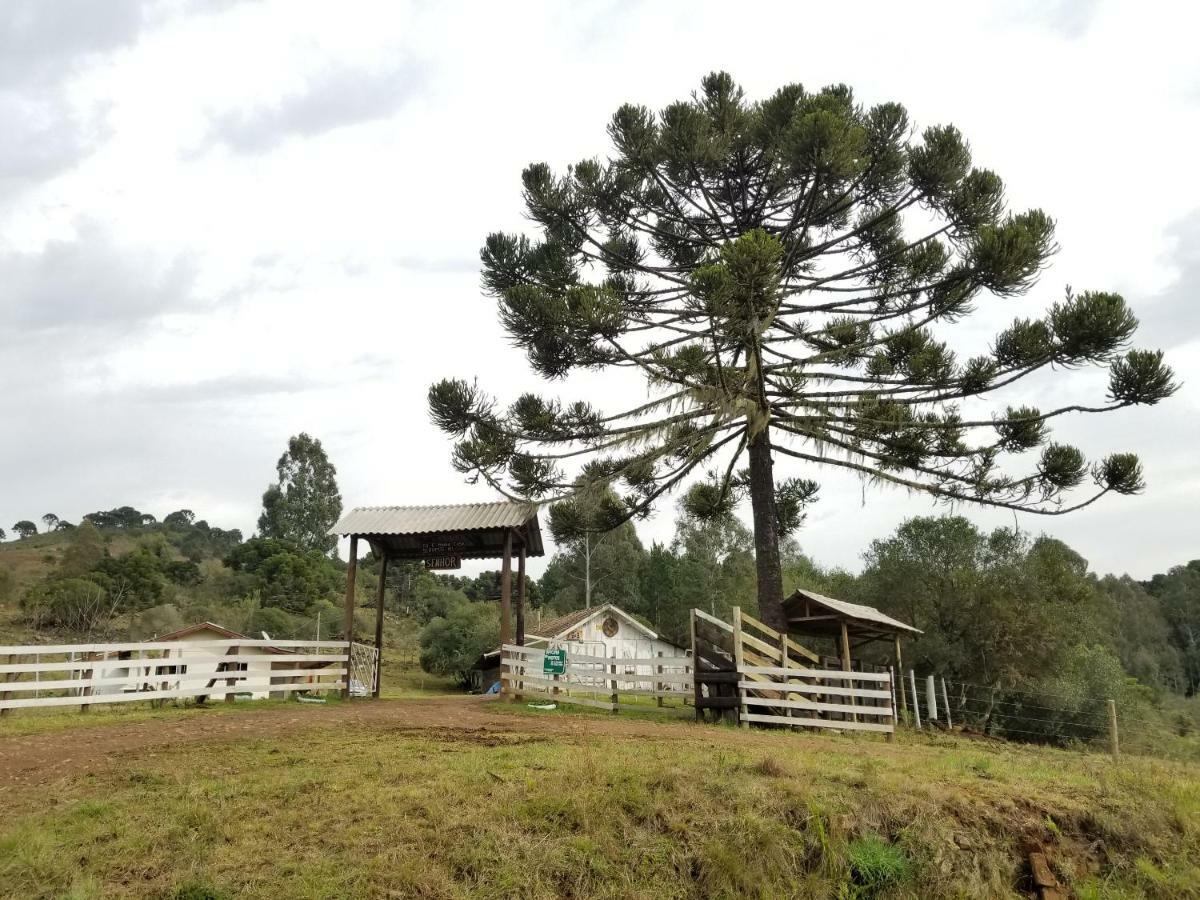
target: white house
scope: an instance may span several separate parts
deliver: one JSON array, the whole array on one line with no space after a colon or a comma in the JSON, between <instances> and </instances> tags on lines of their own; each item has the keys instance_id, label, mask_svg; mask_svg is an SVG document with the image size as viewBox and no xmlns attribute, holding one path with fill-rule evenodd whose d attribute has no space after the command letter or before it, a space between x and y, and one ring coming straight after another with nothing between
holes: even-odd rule
<instances>
[{"instance_id":1,"label":"white house","mask_svg":"<svg viewBox=\"0 0 1200 900\"><path fill-rule=\"evenodd\" d=\"M531 648L562 647L567 650L568 660L573 652L590 657L603 657L613 659L642 659L662 656L679 658L688 655L688 651L658 634L612 603L607 603L593 608L575 611L526 626L525 645ZM478 664L478 679L473 678L475 689L485 689L499 678L500 649L483 656ZM647 688L656 667L644 664L625 667L624 674L647 675Z\"/></svg>"}]
</instances>

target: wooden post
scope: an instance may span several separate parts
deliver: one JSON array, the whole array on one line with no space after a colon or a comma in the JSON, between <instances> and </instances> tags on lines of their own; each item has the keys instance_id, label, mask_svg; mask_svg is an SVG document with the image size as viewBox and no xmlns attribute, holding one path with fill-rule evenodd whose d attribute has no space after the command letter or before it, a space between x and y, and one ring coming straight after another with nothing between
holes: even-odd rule
<instances>
[{"instance_id":1,"label":"wooden post","mask_svg":"<svg viewBox=\"0 0 1200 900\"><path fill-rule=\"evenodd\" d=\"M663 689L663 682L660 681L656 683L656 705L661 708L664 704L662 695ZM657 667L657 673L662 676L663 673L663 667L660 663ZM664 655L662 651L658 651L657 656L661 657Z\"/></svg>"},{"instance_id":2,"label":"wooden post","mask_svg":"<svg viewBox=\"0 0 1200 900\"><path fill-rule=\"evenodd\" d=\"M10 691L5 691L0 694L0 700L6 701L10 699L11 695ZM10 665L15 665L15 656L9 654L6 658L6 663ZM14 679L12 673L5 673L4 680L6 683ZM10 710L6 708L0 710L0 717L4 717L9 715ZM35 697L37 696L35 692Z\"/></svg>"},{"instance_id":3,"label":"wooden post","mask_svg":"<svg viewBox=\"0 0 1200 900\"><path fill-rule=\"evenodd\" d=\"M746 693L740 684L744 677L741 671L743 667L743 641L741 607L735 605L732 609L733 627L733 644L735 668L737 672L737 695L740 700L738 717L740 728L749 729L748 712L748 706L745 702Z\"/></svg>"},{"instance_id":4,"label":"wooden post","mask_svg":"<svg viewBox=\"0 0 1200 900\"><path fill-rule=\"evenodd\" d=\"M901 650L901 644L898 632L894 637L895 661L895 672L899 674L901 682L899 693L900 706L902 713L907 714L908 710L906 695L903 684L903 674Z\"/></svg>"},{"instance_id":5,"label":"wooden post","mask_svg":"<svg viewBox=\"0 0 1200 900\"><path fill-rule=\"evenodd\" d=\"M849 636L847 623L843 620L841 623L841 658L843 671L847 673L851 671L851 662ZM847 688L853 688L854 683L851 679L847 679L843 682ZM848 697L849 705L856 706L855 699L852 695ZM851 721L857 722L857 714L851 714Z\"/></svg>"},{"instance_id":6,"label":"wooden post","mask_svg":"<svg viewBox=\"0 0 1200 900\"><path fill-rule=\"evenodd\" d=\"M928 675L926 682L927 712L931 723L939 719L937 705L935 682L933 675Z\"/></svg>"},{"instance_id":7,"label":"wooden post","mask_svg":"<svg viewBox=\"0 0 1200 900\"><path fill-rule=\"evenodd\" d=\"M699 670L699 656L696 635L696 612L693 607L689 613L690 638L692 651L693 675L693 698L695 718L697 722L702 721L703 717L703 711L701 705L703 685L698 678Z\"/></svg>"},{"instance_id":8,"label":"wooden post","mask_svg":"<svg viewBox=\"0 0 1200 900\"><path fill-rule=\"evenodd\" d=\"M351 691L351 685L353 669L352 660L352 650L354 635L355 591L357 567L358 541L357 535L351 535L348 559L346 589L344 605L344 636L347 641L345 682L342 693L343 698L349 699Z\"/></svg>"},{"instance_id":9,"label":"wooden post","mask_svg":"<svg viewBox=\"0 0 1200 900\"><path fill-rule=\"evenodd\" d=\"M503 552L501 575L501 609L500 636L502 645L512 643L512 536L511 531L506 533Z\"/></svg>"},{"instance_id":10,"label":"wooden post","mask_svg":"<svg viewBox=\"0 0 1200 900\"><path fill-rule=\"evenodd\" d=\"M890 743L894 742L898 719L897 714L895 684L895 674L891 666L889 669L889 677L888 684L890 696L889 700L891 711L890 722L892 729L887 735L886 741Z\"/></svg>"},{"instance_id":11,"label":"wooden post","mask_svg":"<svg viewBox=\"0 0 1200 900\"><path fill-rule=\"evenodd\" d=\"M376 601L375 643L377 652L375 678L372 693L373 698L379 698L381 690L384 613L386 586L386 580L389 559L386 553L382 556L378 590Z\"/></svg>"},{"instance_id":12,"label":"wooden post","mask_svg":"<svg viewBox=\"0 0 1200 900\"><path fill-rule=\"evenodd\" d=\"M613 707L612 712L614 715L618 713L619 701L618 682L615 678L611 680L611 700ZM611 675L618 675L618 668L615 661L611 664ZM615 660L616 648L614 647L613 652Z\"/></svg>"},{"instance_id":13,"label":"wooden post","mask_svg":"<svg viewBox=\"0 0 1200 900\"><path fill-rule=\"evenodd\" d=\"M524 540L522 540L518 556L516 603L516 644L523 646L525 642L525 610L526 588L526 548Z\"/></svg>"},{"instance_id":14,"label":"wooden post","mask_svg":"<svg viewBox=\"0 0 1200 900\"><path fill-rule=\"evenodd\" d=\"M915 720L915 727L920 731L921 725L918 696L915 678L915 671L910 669L910 682L912 693L914 722Z\"/></svg>"},{"instance_id":15,"label":"wooden post","mask_svg":"<svg viewBox=\"0 0 1200 900\"><path fill-rule=\"evenodd\" d=\"M224 702L228 704L235 702L235 696L238 680L236 676L231 678L226 678L226 690ZM238 670L236 661L227 661L224 665L227 673L236 675ZM238 653L238 646L231 646L227 652L227 656L237 657Z\"/></svg>"},{"instance_id":16,"label":"wooden post","mask_svg":"<svg viewBox=\"0 0 1200 900\"><path fill-rule=\"evenodd\" d=\"M1117 718L1116 705L1114 700L1110 699L1107 702L1109 725L1109 741L1111 754L1115 761L1119 756L1119 742Z\"/></svg>"},{"instance_id":17,"label":"wooden post","mask_svg":"<svg viewBox=\"0 0 1200 900\"><path fill-rule=\"evenodd\" d=\"M950 706L948 698L948 694L945 681L944 676L940 678L941 684L943 702L946 718L947 729L952 728L952 720Z\"/></svg>"},{"instance_id":18,"label":"wooden post","mask_svg":"<svg viewBox=\"0 0 1200 900\"><path fill-rule=\"evenodd\" d=\"M780 635L780 640L781 668L787 670L789 666L788 633L784 630ZM783 715L791 718L794 714L792 709L788 707L783 707ZM785 689L790 686L790 678L785 674L782 678ZM784 700L787 701L792 699L792 694L785 690L782 695Z\"/></svg>"}]
</instances>

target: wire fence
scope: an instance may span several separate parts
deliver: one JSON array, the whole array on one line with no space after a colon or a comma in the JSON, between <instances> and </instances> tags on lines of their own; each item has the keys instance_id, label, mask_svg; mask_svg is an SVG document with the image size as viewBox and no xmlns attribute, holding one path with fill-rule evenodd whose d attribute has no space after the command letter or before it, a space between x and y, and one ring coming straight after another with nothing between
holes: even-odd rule
<instances>
[{"instance_id":1,"label":"wire fence","mask_svg":"<svg viewBox=\"0 0 1200 900\"><path fill-rule=\"evenodd\" d=\"M896 685L904 691L910 723L923 729L947 729L1031 743L1116 752L1122 747L1140 753L1174 755L1161 745L1165 726L1163 715L1142 699L1123 697L1107 697L1079 692L1014 688L981 684L934 675L917 676L911 669ZM1193 752L1187 756L1200 756L1200 741Z\"/></svg>"}]
</instances>

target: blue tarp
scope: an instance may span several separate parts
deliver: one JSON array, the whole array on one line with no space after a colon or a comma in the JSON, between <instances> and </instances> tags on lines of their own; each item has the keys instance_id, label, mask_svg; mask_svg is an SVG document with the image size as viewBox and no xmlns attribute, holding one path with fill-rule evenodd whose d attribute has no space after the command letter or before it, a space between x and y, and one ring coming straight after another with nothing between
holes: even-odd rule
<instances>
[{"instance_id":1,"label":"blue tarp","mask_svg":"<svg viewBox=\"0 0 1200 900\"><path fill-rule=\"evenodd\" d=\"M500 691L500 682L496 681L490 686L486 692L488 694L498 694Z\"/></svg>"}]
</instances>

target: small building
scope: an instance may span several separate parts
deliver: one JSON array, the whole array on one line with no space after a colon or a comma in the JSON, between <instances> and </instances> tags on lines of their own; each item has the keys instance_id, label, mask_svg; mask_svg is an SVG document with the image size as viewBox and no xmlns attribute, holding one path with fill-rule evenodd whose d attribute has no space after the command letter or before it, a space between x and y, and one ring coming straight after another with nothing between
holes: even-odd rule
<instances>
[{"instance_id":1,"label":"small building","mask_svg":"<svg viewBox=\"0 0 1200 900\"><path fill-rule=\"evenodd\" d=\"M684 648L662 637L615 604L607 603L588 609L582 609L527 625L524 645L532 648L561 647L567 650L568 658L574 653L592 657L602 657L616 660L655 657L680 657L688 654ZM501 652L499 648L480 658L472 677L472 688L483 690L498 681ZM626 667L624 674L653 674L653 666Z\"/></svg>"}]
</instances>

